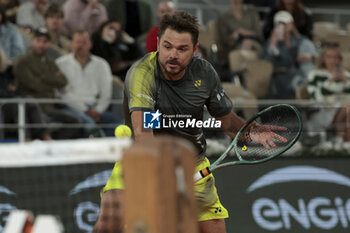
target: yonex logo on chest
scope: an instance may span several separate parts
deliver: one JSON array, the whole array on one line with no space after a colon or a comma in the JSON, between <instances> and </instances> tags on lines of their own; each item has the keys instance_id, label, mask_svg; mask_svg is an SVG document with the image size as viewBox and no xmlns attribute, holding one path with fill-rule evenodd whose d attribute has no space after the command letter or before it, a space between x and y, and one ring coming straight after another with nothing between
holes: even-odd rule
<instances>
[{"instance_id":1,"label":"yonex logo on chest","mask_svg":"<svg viewBox=\"0 0 350 233\"><path fill-rule=\"evenodd\" d=\"M201 85L201 80L196 80L195 82L195 86L198 87L202 86Z\"/></svg>"}]
</instances>

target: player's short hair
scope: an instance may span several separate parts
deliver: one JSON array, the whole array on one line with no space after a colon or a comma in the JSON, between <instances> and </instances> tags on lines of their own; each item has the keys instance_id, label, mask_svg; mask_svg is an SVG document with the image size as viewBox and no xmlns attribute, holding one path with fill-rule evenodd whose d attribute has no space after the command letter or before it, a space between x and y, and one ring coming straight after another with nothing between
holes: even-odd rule
<instances>
[{"instance_id":1,"label":"player's short hair","mask_svg":"<svg viewBox=\"0 0 350 233\"><path fill-rule=\"evenodd\" d=\"M164 16L160 22L159 26L158 37L161 38L167 28L174 30L179 33L188 32L191 34L193 44L194 46L198 42L199 30L199 26L198 19L194 16L182 11L176 11L173 13L164 15Z\"/></svg>"},{"instance_id":2,"label":"player's short hair","mask_svg":"<svg viewBox=\"0 0 350 233\"><path fill-rule=\"evenodd\" d=\"M60 5L58 4L52 3L54 4L50 4L46 11L45 10L44 17L45 19L49 17L52 17L57 15L58 16L62 18L64 18L64 13Z\"/></svg>"}]
</instances>

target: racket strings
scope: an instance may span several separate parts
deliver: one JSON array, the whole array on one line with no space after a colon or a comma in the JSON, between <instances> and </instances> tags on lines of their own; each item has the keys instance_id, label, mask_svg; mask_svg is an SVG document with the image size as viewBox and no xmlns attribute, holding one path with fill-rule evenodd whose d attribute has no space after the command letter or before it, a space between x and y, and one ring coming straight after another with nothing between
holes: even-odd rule
<instances>
[{"instance_id":1,"label":"racket strings","mask_svg":"<svg viewBox=\"0 0 350 233\"><path fill-rule=\"evenodd\" d=\"M279 154L289 145L293 142L298 135L300 130L299 117L297 113L292 108L288 107L281 107L276 108L272 108L258 116L255 120L258 124L263 125L268 127L263 128L259 133L264 133L265 130L268 135L272 132L286 139L288 141L283 142L275 138L272 139L276 146L274 147L270 146L270 149L266 149L264 145L256 143L253 141L249 142L246 140L241 140L237 142L237 151L239 155L240 160L251 161L256 161L268 158ZM280 129L276 129L275 126L279 126Z\"/></svg>"}]
</instances>

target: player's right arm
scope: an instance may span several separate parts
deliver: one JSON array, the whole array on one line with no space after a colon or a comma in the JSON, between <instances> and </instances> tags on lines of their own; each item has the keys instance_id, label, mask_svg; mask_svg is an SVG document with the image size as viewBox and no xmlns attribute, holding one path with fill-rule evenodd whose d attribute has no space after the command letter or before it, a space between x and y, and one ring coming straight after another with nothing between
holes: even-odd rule
<instances>
[{"instance_id":1,"label":"player's right arm","mask_svg":"<svg viewBox=\"0 0 350 233\"><path fill-rule=\"evenodd\" d=\"M131 114L131 119L135 140L141 140L148 137L153 137L153 130L151 129L143 129L143 111L133 111Z\"/></svg>"},{"instance_id":2,"label":"player's right arm","mask_svg":"<svg viewBox=\"0 0 350 233\"><path fill-rule=\"evenodd\" d=\"M155 81L156 57L156 53L150 53L149 56L145 57L132 67L128 72L125 82L126 97L128 104L129 112L135 140L141 140L144 138L153 136L153 130L143 128L143 111L154 111L155 101L156 86Z\"/></svg>"}]
</instances>

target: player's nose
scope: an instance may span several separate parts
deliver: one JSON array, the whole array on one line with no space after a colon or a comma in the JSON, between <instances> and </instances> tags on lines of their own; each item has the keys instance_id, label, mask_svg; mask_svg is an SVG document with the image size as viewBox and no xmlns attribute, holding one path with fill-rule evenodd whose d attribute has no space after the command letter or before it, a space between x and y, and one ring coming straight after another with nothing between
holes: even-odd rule
<instances>
[{"instance_id":1,"label":"player's nose","mask_svg":"<svg viewBox=\"0 0 350 233\"><path fill-rule=\"evenodd\" d=\"M173 59L177 59L178 57L178 53L176 49L172 49L170 52L170 58Z\"/></svg>"}]
</instances>

